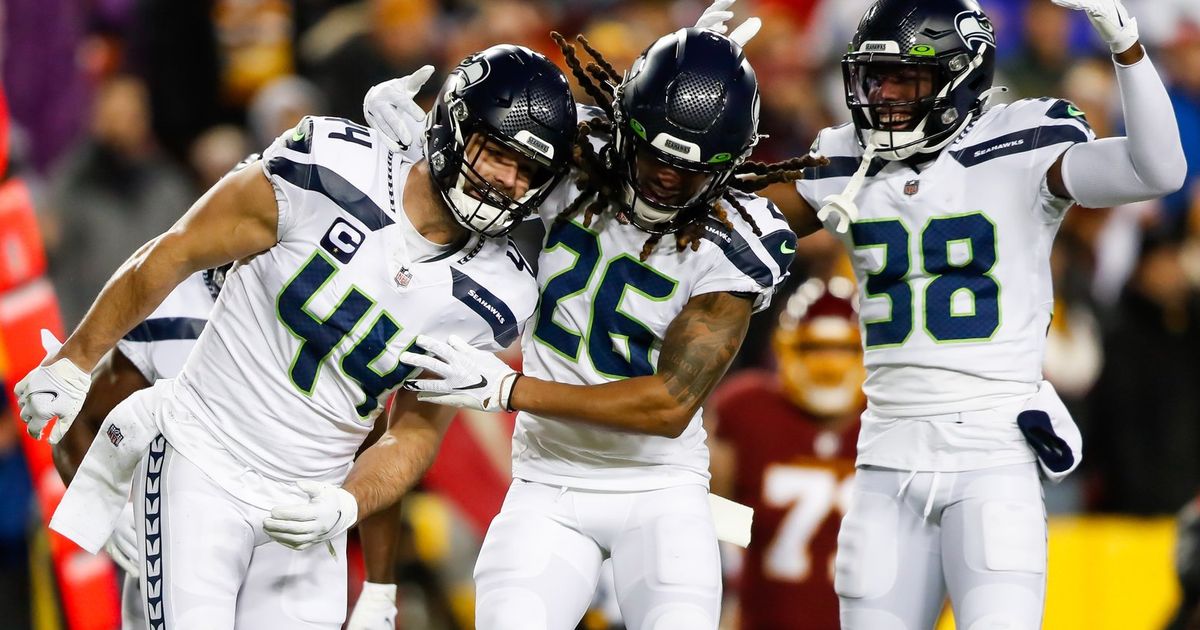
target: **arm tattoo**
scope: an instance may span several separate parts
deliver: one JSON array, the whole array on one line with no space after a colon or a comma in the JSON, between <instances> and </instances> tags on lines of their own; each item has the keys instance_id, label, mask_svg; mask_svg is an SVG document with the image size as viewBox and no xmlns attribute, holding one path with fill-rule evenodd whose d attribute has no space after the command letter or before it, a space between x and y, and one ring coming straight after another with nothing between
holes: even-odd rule
<instances>
[{"instance_id":1,"label":"arm tattoo","mask_svg":"<svg viewBox=\"0 0 1200 630\"><path fill-rule=\"evenodd\" d=\"M729 293L711 293L693 297L670 325L666 333L658 364L658 372L663 378L668 391L679 403L693 409L699 406L725 373L741 345L747 330L753 302Z\"/></svg>"}]
</instances>

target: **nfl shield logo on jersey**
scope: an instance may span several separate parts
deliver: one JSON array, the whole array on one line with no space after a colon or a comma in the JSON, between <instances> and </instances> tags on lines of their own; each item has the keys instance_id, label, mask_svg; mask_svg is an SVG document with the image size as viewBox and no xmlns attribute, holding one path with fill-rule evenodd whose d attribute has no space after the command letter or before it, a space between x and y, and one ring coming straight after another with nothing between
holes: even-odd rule
<instances>
[{"instance_id":1,"label":"nfl shield logo on jersey","mask_svg":"<svg viewBox=\"0 0 1200 630\"><path fill-rule=\"evenodd\" d=\"M911 196L917 193L919 188L919 180L913 179L915 180L908 180L905 184L903 189L903 193L908 196Z\"/></svg>"},{"instance_id":2,"label":"nfl shield logo on jersey","mask_svg":"<svg viewBox=\"0 0 1200 630\"><path fill-rule=\"evenodd\" d=\"M409 285L413 277L411 270L407 266L402 266L395 276L394 280L398 288L407 288Z\"/></svg>"},{"instance_id":3,"label":"nfl shield logo on jersey","mask_svg":"<svg viewBox=\"0 0 1200 630\"><path fill-rule=\"evenodd\" d=\"M106 432L109 439L114 446L119 446L124 438L123 433L120 428L115 425L110 425Z\"/></svg>"}]
</instances>

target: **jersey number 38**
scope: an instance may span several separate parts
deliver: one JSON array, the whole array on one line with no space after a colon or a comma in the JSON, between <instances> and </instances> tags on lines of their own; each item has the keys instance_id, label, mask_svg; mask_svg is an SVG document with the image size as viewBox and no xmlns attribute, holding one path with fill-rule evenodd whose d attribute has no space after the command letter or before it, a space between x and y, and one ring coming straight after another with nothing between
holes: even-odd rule
<instances>
[{"instance_id":1,"label":"jersey number 38","mask_svg":"<svg viewBox=\"0 0 1200 630\"><path fill-rule=\"evenodd\" d=\"M976 212L960 215L935 217L929 220L921 232L917 251L924 274L929 280L924 289L924 328L935 342L983 341L991 338L1000 325L999 284L990 274L997 260L995 224L983 214ZM883 248L883 265L877 271L869 273L865 285L868 298L885 298L890 301L891 315L886 319L864 319L867 348L902 345L909 338L914 326L914 299L912 282L907 279L912 270L911 237L908 227L899 219L857 221L851 226L855 249Z\"/></svg>"}]
</instances>

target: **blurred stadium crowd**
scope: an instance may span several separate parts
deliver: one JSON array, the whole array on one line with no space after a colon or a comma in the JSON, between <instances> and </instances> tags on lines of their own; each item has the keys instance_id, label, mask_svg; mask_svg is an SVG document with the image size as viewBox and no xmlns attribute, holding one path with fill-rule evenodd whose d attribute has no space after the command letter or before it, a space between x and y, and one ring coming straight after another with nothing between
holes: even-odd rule
<instances>
[{"instance_id":1,"label":"blurred stadium crowd","mask_svg":"<svg viewBox=\"0 0 1200 630\"><path fill-rule=\"evenodd\" d=\"M3 85L11 119L7 179L20 178L28 185L67 329L75 326L107 278L134 249L170 226L189 204L246 154L260 150L306 113L327 114L362 121L361 98L372 85L432 63L439 70L421 97L429 100L444 73L468 53L502 42L521 43L562 61L549 32L582 33L618 68L624 68L653 38L692 23L707 3L703 0L196 0L6 0L3 5ZM1052 512L1159 516L1175 514L1200 491L1200 4L1193 0L1127 0L1156 64L1168 83L1189 165L1189 180L1181 192L1155 202L1069 214L1053 250L1056 302L1044 371L1074 412L1086 439L1084 468L1065 484L1046 491ZM427 489L442 489L448 501L422 495L405 505L414 533L401 576L407 584L401 628L457 628L469 597L470 567L481 536L506 486L509 421L470 417L456 424L470 438L443 452ZM867 0L739 0L737 14L761 16L764 30L746 48L762 87L762 141L755 158L769 161L804 154L818 129L848 119L838 61ZM1083 109L1099 137L1120 135L1120 104L1107 52L1083 19L1044 0L981 0L997 29L1000 64L996 84L1010 87L1004 99L1059 95ZM38 522L15 423L4 421L0 434L0 627L19 628L30 625L29 539ZM840 244L820 233L802 241L787 292L808 278L838 274ZM770 335L787 296L779 296L773 313L759 315L735 369L772 366Z\"/></svg>"}]
</instances>

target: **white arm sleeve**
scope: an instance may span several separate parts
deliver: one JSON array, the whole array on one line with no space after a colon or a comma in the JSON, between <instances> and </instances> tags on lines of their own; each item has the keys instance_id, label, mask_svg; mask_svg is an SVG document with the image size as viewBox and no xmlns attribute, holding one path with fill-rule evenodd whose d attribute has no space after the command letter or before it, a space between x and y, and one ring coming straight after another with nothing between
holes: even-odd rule
<instances>
[{"instance_id":1,"label":"white arm sleeve","mask_svg":"<svg viewBox=\"0 0 1200 630\"><path fill-rule=\"evenodd\" d=\"M1063 156L1062 171L1063 181L1072 198L1085 207L1107 207L1160 197L1177 191L1183 184L1186 173L1186 164L1173 108L1163 84L1148 56L1128 67L1116 63L1116 72L1122 101L1127 136L1073 145Z\"/></svg>"}]
</instances>

